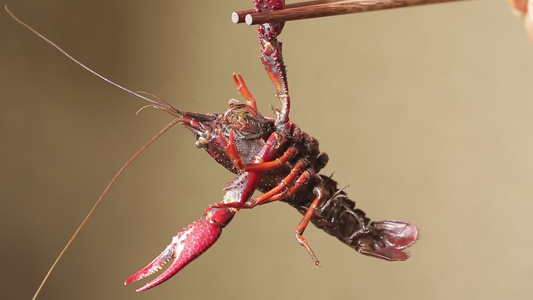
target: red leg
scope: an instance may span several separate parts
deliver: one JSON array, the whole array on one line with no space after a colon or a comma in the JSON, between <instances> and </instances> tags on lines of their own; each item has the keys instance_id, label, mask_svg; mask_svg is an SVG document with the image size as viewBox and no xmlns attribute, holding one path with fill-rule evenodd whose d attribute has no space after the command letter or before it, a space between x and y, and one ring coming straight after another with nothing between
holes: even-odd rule
<instances>
[{"instance_id":1,"label":"red leg","mask_svg":"<svg viewBox=\"0 0 533 300\"><path fill-rule=\"evenodd\" d=\"M243 169L243 165L239 154L235 146L233 130L230 130L229 141L226 141L226 140L223 136L221 131L219 130L218 134L221 141L225 148L225 150L228 155L231 159L233 163L237 168L241 170Z\"/></svg>"},{"instance_id":2,"label":"red leg","mask_svg":"<svg viewBox=\"0 0 533 300\"><path fill-rule=\"evenodd\" d=\"M254 99L246 85L241 75L239 74L233 73L233 79L236 85L238 90L241 94L247 101L247 105L251 106L254 110L257 110L256 100Z\"/></svg>"},{"instance_id":3,"label":"red leg","mask_svg":"<svg viewBox=\"0 0 533 300\"><path fill-rule=\"evenodd\" d=\"M297 174L299 174L302 169L295 167L288 176L284 178L280 184L272 189L266 193L256 198L250 200L246 202L247 207L252 208L256 206L276 201L282 200L295 194L303 185L307 183L310 176L311 176L308 170L304 171L298 178L294 183L292 187L288 188L291 182L293 182Z\"/></svg>"},{"instance_id":4,"label":"red leg","mask_svg":"<svg viewBox=\"0 0 533 300\"><path fill-rule=\"evenodd\" d=\"M285 151L283 155L275 160L267 162L262 162L256 163L246 164L244 168L245 171L266 171L274 169L284 164L290 159L296 156L298 152L297 148L291 147Z\"/></svg>"},{"instance_id":5,"label":"red leg","mask_svg":"<svg viewBox=\"0 0 533 300\"><path fill-rule=\"evenodd\" d=\"M281 194L284 194L289 185L294 181L296 177L301 171L304 165L303 161L298 161L294 168L291 170L290 174L285 177L278 185L262 195L246 202L249 203L250 207L255 207L255 206L274 201L276 200L269 201L274 197ZM280 199L275 199L278 200Z\"/></svg>"},{"instance_id":6,"label":"red leg","mask_svg":"<svg viewBox=\"0 0 533 300\"><path fill-rule=\"evenodd\" d=\"M308 252L313 260L316 266L321 266L314 252L309 245L307 241L303 236L305 230L311 219L315 213L317 207L322 200L323 196L323 192L322 187L313 189L317 197L313 201L309 207L301 220L298 225L295 232L296 238L299 244L306 248Z\"/></svg>"},{"instance_id":7,"label":"red leg","mask_svg":"<svg viewBox=\"0 0 533 300\"><path fill-rule=\"evenodd\" d=\"M221 131L217 132L221 141L225 148L226 152L231 159L233 163L238 169L249 172L262 172L274 169L284 164L289 160L297 155L298 151L295 147L291 147L286 150L283 155L276 159L268 162L264 162L260 158L259 162L251 163L244 165L241 160L240 156L236 148L234 140L234 133L230 130L229 140L227 140L224 138ZM281 146L285 141L285 139L282 139L277 147Z\"/></svg>"}]
</instances>

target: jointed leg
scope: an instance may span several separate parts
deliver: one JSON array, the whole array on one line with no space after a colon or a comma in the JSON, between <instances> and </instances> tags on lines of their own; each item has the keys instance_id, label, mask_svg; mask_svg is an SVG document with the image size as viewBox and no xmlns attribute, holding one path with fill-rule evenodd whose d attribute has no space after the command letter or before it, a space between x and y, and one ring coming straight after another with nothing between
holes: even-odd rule
<instances>
[{"instance_id":1,"label":"jointed leg","mask_svg":"<svg viewBox=\"0 0 533 300\"><path fill-rule=\"evenodd\" d=\"M311 219L315 213L316 209L321 202L323 197L323 187L317 187L313 190L316 196L316 197L313 201L309 207L301 220L298 225L295 232L296 238L299 244L305 247L308 252L313 260L316 266L321 266L314 252L309 245L307 241L303 236L305 230Z\"/></svg>"},{"instance_id":2,"label":"jointed leg","mask_svg":"<svg viewBox=\"0 0 533 300\"><path fill-rule=\"evenodd\" d=\"M252 199L246 202L248 208L252 208L256 206L268 203L285 199L293 195L302 187L307 183L309 178L315 173L310 170L305 170L295 181L296 175L300 173L300 169L297 165L286 178L284 178L280 184L272 189L266 193L254 199ZM290 186L292 182L294 185Z\"/></svg>"},{"instance_id":3,"label":"jointed leg","mask_svg":"<svg viewBox=\"0 0 533 300\"><path fill-rule=\"evenodd\" d=\"M221 131L218 132L220 140L221 140L225 148L226 152L231 159L234 165L241 170L251 172L262 172L274 169L279 167L284 164L292 158L296 156L298 152L295 147L290 147L284 152L282 156L272 161L243 164L240 157L235 145L233 131L230 130L230 133L228 141L223 137Z\"/></svg>"},{"instance_id":4,"label":"jointed leg","mask_svg":"<svg viewBox=\"0 0 533 300\"><path fill-rule=\"evenodd\" d=\"M257 110L256 100L253 97L247 87L241 75L239 74L233 73L233 79L236 85L238 90L241 94L247 101L247 105L251 106L254 110Z\"/></svg>"},{"instance_id":5,"label":"jointed leg","mask_svg":"<svg viewBox=\"0 0 533 300\"><path fill-rule=\"evenodd\" d=\"M247 164L244 166L244 170L247 171L266 171L274 169L279 167L284 164L290 159L296 156L298 152L298 150L297 149L293 147L289 147L284 153L282 156L272 161L266 162L262 162Z\"/></svg>"}]
</instances>

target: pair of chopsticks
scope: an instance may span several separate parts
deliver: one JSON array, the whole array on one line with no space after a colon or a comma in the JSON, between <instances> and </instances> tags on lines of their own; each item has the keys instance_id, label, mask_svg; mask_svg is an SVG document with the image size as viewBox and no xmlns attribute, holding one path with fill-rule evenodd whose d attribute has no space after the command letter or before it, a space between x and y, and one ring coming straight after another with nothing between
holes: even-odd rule
<instances>
[{"instance_id":1,"label":"pair of chopsticks","mask_svg":"<svg viewBox=\"0 0 533 300\"><path fill-rule=\"evenodd\" d=\"M395 8L414 6L437 3L460 1L462 0L340 0L320 0L287 4L284 9L266 12L262 12L256 13L252 10L246 10L233 12L231 18L234 24L245 23L249 25L255 25L265 23L273 23L331 16L373 11Z\"/></svg>"}]
</instances>

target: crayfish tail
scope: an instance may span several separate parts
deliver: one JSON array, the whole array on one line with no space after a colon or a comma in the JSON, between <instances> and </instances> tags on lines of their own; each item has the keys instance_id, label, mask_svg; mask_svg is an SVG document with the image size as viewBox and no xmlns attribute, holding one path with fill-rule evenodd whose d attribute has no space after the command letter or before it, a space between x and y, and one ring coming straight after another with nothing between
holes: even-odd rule
<instances>
[{"instance_id":1,"label":"crayfish tail","mask_svg":"<svg viewBox=\"0 0 533 300\"><path fill-rule=\"evenodd\" d=\"M385 221L373 222L370 224L371 232L360 239L360 243L357 248L360 253L390 261L404 261L409 258L409 254L404 250L415 243L419 237L419 232L417 227L407 222L387 220Z\"/></svg>"}]
</instances>

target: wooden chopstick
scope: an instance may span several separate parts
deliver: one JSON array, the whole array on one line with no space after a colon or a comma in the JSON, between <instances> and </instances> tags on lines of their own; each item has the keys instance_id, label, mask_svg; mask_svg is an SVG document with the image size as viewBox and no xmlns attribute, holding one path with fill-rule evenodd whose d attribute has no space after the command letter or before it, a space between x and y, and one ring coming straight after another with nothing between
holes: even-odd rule
<instances>
[{"instance_id":1,"label":"wooden chopstick","mask_svg":"<svg viewBox=\"0 0 533 300\"><path fill-rule=\"evenodd\" d=\"M317 0L313 1L310 1L286 4L284 9L288 9L293 8L309 6L313 5L326 3L331 2L337 2L340 0ZM233 23L237 24L240 23L244 23L246 15L251 14L258 14L252 9L248 9L250 10L244 10L240 11L232 12L231 18Z\"/></svg>"},{"instance_id":2,"label":"wooden chopstick","mask_svg":"<svg viewBox=\"0 0 533 300\"><path fill-rule=\"evenodd\" d=\"M232 20L235 24L244 22L249 25L255 25L265 23L273 23L331 16L373 11L395 8L414 6L437 3L463 1L465 0L345 0L341 1L335 0L322 0L318 1L313 1L287 4L285 8L280 10L256 13L252 10L237 11L232 13Z\"/></svg>"}]
</instances>

